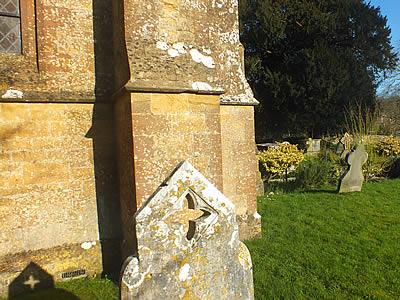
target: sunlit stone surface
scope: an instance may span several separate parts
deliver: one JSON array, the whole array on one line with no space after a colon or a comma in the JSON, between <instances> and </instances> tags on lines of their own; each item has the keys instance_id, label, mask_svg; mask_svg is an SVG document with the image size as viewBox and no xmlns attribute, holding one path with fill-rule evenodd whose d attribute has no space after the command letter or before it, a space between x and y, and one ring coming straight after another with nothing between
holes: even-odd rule
<instances>
[{"instance_id":1,"label":"sunlit stone surface","mask_svg":"<svg viewBox=\"0 0 400 300\"><path fill-rule=\"evenodd\" d=\"M130 257L123 268L121 284L121 299L253 299L253 286L251 257L245 245L238 240L238 227L232 202L220 192L201 174L189 162L184 162L174 173L142 207L135 216L138 247L138 257Z\"/></svg>"}]
</instances>

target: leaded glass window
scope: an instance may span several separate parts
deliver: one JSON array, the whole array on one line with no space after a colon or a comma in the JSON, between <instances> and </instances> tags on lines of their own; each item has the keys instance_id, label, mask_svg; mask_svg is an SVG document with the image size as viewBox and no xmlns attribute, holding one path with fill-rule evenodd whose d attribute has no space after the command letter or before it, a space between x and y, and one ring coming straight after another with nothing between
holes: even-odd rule
<instances>
[{"instance_id":1,"label":"leaded glass window","mask_svg":"<svg viewBox=\"0 0 400 300\"><path fill-rule=\"evenodd\" d=\"M19 0L0 0L0 53L21 53L21 22L20 13Z\"/></svg>"}]
</instances>

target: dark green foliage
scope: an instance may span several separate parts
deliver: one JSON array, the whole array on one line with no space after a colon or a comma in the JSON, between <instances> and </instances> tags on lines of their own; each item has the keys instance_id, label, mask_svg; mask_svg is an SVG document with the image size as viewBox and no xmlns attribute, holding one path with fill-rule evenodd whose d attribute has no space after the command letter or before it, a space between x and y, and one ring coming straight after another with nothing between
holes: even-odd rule
<instances>
[{"instance_id":1,"label":"dark green foliage","mask_svg":"<svg viewBox=\"0 0 400 300\"><path fill-rule=\"evenodd\" d=\"M302 189L307 190L312 189L319 188L331 182L335 167L334 166L331 161L323 159L316 157L308 157L303 161L302 161L298 167L296 174L296 186Z\"/></svg>"},{"instance_id":2,"label":"dark green foliage","mask_svg":"<svg viewBox=\"0 0 400 300\"><path fill-rule=\"evenodd\" d=\"M305 135L318 136L328 133L336 133L343 129L346 108L356 103L373 109L375 103L376 76L383 69L394 68L397 59L389 42L390 30L387 26L385 17L381 16L379 9L359 0L241 0L240 5L241 27L241 39L245 47L246 59L246 74L257 98L261 103L256 113L257 139L276 138L283 135Z\"/></svg>"},{"instance_id":3,"label":"dark green foliage","mask_svg":"<svg viewBox=\"0 0 400 300\"><path fill-rule=\"evenodd\" d=\"M400 157L393 157L391 158L390 158L387 164L388 165L385 171L385 175L389 178L400 178Z\"/></svg>"},{"instance_id":4,"label":"dark green foliage","mask_svg":"<svg viewBox=\"0 0 400 300\"><path fill-rule=\"evenodd\" d=\"M258 209L263 219L263 238L246 242L251 252L254 270L255 298L260 299L400 299L400 259L399 244L400 222L400 203L399 199L400 189L400 180L389 180L379 183L366 183L362 192L340 195L333 190L283 194L259 198Z\"/></svg>"}]
</instances>

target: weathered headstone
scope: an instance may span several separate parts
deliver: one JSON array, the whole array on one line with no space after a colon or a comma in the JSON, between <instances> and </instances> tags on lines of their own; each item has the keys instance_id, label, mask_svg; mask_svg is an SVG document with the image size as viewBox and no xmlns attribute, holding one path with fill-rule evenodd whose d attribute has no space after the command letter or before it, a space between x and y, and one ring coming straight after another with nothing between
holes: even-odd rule
<instances>
[{"instance_id":1,"label":"weathered headstone","mask_svg":"<svg viewBox=\"0 0 400 300\"><path fill-rule=\"evenodd\" d=\"M251 257L245 245L238 240L238 227L236 220L234 205L188 162L184 162L175 172L141 208L135 216L138 248L138 255L127 260L121 278L121 299L253 299L253 286Z\"/></svg>"},{"instance_id":2,"label":"weathered headstone","mask_svg":"<svg viewBox=\"0 0 400 300\"><path fill-rule=\"evenodd\" d=\"M262 178L262 175L260 171L258 171L257 174L257 196L264 196L265 193L264 182Z\"/></svg>"},{"instance_id":3,"label":"weathered headstone","mask_svg":"<svg viewBox=\"0 0 400 300\"><path fill-rule=\"evenodd\" d=\"M344 151L350 151L351 149L351 145L352 147L353 140L352 136L348 133L346 132L342 138L341 137L340 142L344 147Z\"/></svg>"},{"instance_id":4,"label":"weathered headstone","mask_svg":"<svg viewBox=\"0 0 400 300\"><path fill-rule=\"evenodd\" d=\"M307 148L306 153L309 154L317 154L321 149L321 139L315 139L309 138L306 143L307 144Z\"/></svg>"},{"instance_id":5,"label":"weathered headstone","mask_svg":"<svg viewBox=\"0 0 400 300\"><path fill-rule=\"evenodd\" d=\"M339 193L346 193L350 192L361 191L362 186L364 179L362 168L363 164L365 164L368 158L368 153L366 152L363 144L359 144L355 151L349 152L346 157L346 162L348 163L349 167L347 172L341 180L339 188Z\"/></svg>"}]
</instances>

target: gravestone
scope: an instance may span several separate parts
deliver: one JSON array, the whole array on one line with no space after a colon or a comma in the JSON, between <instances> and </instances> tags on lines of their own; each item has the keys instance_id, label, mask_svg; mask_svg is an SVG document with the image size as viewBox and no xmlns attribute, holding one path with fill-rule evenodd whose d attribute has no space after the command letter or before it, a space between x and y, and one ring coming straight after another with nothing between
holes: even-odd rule
<instances>
[{"instance_id":1,"label":"gravestone","mask_svg":"<svg viewBox=\"0 0 400 300\"><path fill-rule=\"evenodd\" d=\"M239 237L234 205L188 162L184 162L173 174L140 209L135 215L138 251L138 256L128 258L123 268L121 279L121 299L253 299L253 286L251 257L245 245L237 239Z\"/></svg>"},{"instance_id":2,"label":"gravestone","mask_svg":"<svg viewBox=\"0 0 400 300\"><path fill-rule=\"evenodd\" d=\"M342 154L343 158L351 151L352 144L353 142L353 138L350 134L346 132L342 138L341 137L340 142L343 146L343 150L341 154Z\"/></svg>"},{"instance_id":3,"label":"gravestone","mask_svg":"<svg viewBox=\"0 0 400 300\"><path fill-rule=\"evenodd\" d=\"M257 196L264 196L265 193L264 182L262 178L262 175L260 171L258 171L257 174Z\"/></svg>"},{"instance_id":4,"label":"gravestone","mask_svg":"<svg viewBox=\"0 0 400 300\"><path fill-rule=\"evenodd\" d=\"M347 172L341 180L339 188L339 193L346 193L350 192L361 191L362 186L364 179L362 168L363 164L365 164L368 158L368 153L366 152L363 144L359 144L355 150L348 153L346 157L346 161L349 166Z\"/></svg>"},{"instance_id":5,"label":"gravestone","mask_svg":"<svg viewBox=\"0 0 400 300\"><path fill-rule=\"evenodd\" d=\"M317 154L321 149L321 139L315 139L309 138L306 143L307 144L307 148L306 153L309 154Z\"/></svg>"}]
</instances>

